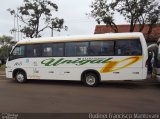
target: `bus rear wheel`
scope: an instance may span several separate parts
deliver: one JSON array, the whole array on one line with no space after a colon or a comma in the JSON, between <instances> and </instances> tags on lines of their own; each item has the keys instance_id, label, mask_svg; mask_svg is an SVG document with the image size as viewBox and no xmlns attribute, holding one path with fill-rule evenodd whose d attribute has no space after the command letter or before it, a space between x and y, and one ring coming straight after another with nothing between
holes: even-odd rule
<instances>
[{"instance_id":1,"label":"bus rear wheel","mask_svg":"<svg viewBox=\"0 0 160 119\"><path fill-rule=\"evenodd\" d=\"M22 71L18 71L15 76L15 78L18 83L22 83L26 82L26 76L24 72Z\"/></svg>"},{"instance_id":2,"label":"bus rear wheel","mask_svg":"<svg viewBox=\"0 0 160 119\"><path fill-rule=\"evenodd\" d=\"M99 80L98 76L94 73L89 73L85 74L84 80L83 80L85 85L91 87L96 87L98 85L99 81Z\"/></svg>"}]
</instances>

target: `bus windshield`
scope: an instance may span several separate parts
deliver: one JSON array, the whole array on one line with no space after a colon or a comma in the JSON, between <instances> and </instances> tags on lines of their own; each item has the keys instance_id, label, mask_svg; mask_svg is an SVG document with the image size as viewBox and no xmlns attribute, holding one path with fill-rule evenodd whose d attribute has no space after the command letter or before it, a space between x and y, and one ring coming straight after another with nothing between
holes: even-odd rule
<instances>
[{"instance_id":1,"label":"bus windshield","mask_svg":"<svg viewBox=\"0 0 160 119\"><path fill-rule=\"evenodd\" d=\"M25 47L23 46L16 46L11 53L9 57L9 60L12 60L16 58L20 58L20 57L24 56L25 51Z\"/></svg>"}]
</instances>

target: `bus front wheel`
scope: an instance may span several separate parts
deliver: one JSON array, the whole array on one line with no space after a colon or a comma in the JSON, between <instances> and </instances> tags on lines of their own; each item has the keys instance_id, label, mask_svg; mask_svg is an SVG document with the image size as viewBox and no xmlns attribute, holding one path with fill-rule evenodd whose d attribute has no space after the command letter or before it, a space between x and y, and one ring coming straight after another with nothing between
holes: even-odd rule
<instances>
[{"instance_id":1,"label":"bus front wheel","mask_svg":"<svg viewBox=\"0 0 160 119\"><path fill-rule=\"evenodd\" d=\"M83 80L85 85L90 87L94 87L98 85L99 81L99 80L98 76L94 73L89 73L85 74L84 80Z\"/></svg>"},{"instance_id":2,"label":"bus front wheel","mask_svg":"<svg viewBox=\"0 0 160 119\"><path fill-rule=\"evenodd\" d=\"M18 83L22 83L26 82L26 76L24 72L22 71L18 71L15 76L15 78Z\"/></svg>"}]
</instances>

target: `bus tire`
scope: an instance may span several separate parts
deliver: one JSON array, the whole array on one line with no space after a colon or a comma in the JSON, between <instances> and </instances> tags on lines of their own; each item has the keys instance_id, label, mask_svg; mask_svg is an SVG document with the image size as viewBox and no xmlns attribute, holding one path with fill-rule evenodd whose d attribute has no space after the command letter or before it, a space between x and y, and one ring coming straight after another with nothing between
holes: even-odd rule
<instances>
[{"instance_id":1,"label":"bus tire","mask_svg":"<svg viewBox=\"0 0 160 119\"><path fill-rule=\"evenodd\" d=\"M92 73L86 73L83 80L84 84L89 87L96 87L99 83L99 79L97 75L98 74Z\"/></svg>"},{"instance_id":2,"label":"bus tire","mask_svg":"<svg viewBox=\"0 0 160 119\"><path fill-rule=\"evenodd\" d=\"M17 71L15 75L15 78L18 83L25 83L27 79L26 76L25 72L21 71Z\"/></svg>"}]
</instances>

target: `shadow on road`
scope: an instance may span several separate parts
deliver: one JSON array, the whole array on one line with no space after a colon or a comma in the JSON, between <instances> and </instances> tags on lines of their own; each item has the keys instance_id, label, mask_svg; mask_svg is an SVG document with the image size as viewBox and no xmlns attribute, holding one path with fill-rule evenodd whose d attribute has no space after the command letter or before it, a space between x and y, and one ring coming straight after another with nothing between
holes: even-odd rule
<instances>
[{"instance_id":1,"label":"shadow on road","mask_svg":"<svg viewBox=\"0 0 160 119\"><path fill-rule=\"evenodd\" d=\"M105 81L107 82L103 82L98 85L99 86L94 88L111 88L126 89L139 89L154 88L159 88L160 90L160 83L154 83L150 82L152 83L145 81ZM69 86L76 87L85 87L82 82L78 81L64 81L60 80L62 81L56 80L28 80L27 83L21 84L24 85L30 85L30 84L34 85L32 84L37 85L49 85L58 86L62 86L65 87L63 86L71 87ZM18 83L15 81L10 81L10 83Z\"/></svg>"},{"instance_id":2,"label":"shadow on road","mask_svg":"<svg viewBox=\"0 0 160 119\"><path fill-rule=\"evenodd\" d=\"M32 84L37 85L51 85L56 86L54 85L59 86L83 86L81 82L77 81L66 81L60 80L62 81L58 80L38 80L34 79L36 80L27 80L27 82L22 84L23 85L28 85ZM19 84L17 82L13 80L12 82L11 80L11 83L15 83Z\"/></svg>"},{"instance_id":3,"label":"shadow on road","mask_svg":"<svg viewBox=\"0 0 160 119\"><path fill-rule=\"evenodd\" d=\"M147 87L141 83L143 82L126 81L108 81L110 82L106 82L100 83L102 84L98 87L105 88L114 88L129 89L143 89Z\"/></svg>"},{"instance_id":4,"label":"shadow on road","mask_svg":"<svg viewBox=\"0 0 160 119\"><path fill-rule=\"evenodd\" d=\"M154 88L155 88L160 90L160 82L156 82L158 83L153 84Z\"/></svg>"}]
</instances>

